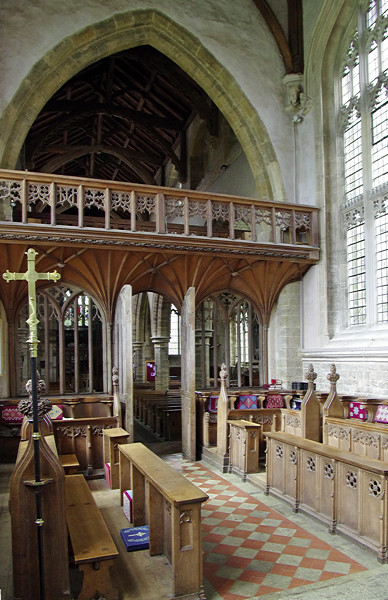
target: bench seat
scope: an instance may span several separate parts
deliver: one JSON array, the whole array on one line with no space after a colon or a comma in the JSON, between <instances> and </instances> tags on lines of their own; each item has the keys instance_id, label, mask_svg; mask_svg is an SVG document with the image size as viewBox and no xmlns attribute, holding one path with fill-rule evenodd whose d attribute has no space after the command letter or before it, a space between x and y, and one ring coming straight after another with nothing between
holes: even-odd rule
<instances>
[{"instance_id":1,"label":"bench seat","mask_svg":"<svg viewBox=\"0 0 388 600\"><path fill-rule=\"evenodd\" d=\"M66 510L69 535L75 563L84 573L83 588L77 600L89 600L99 594L109 600L118 600L118 593L112 584L109 571L114 559L118 557L118 551L105 522L91 492L86 480L82 474L66 475L65 480Z\"/></svg>"}]
</instances>

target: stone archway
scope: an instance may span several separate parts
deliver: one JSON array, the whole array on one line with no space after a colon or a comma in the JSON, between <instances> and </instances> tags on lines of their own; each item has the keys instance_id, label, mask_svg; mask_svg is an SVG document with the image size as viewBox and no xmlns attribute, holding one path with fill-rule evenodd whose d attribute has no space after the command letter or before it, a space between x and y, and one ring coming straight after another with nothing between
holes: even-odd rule
<instances>
[{"instance_id":1,"label":"stone archway","mask_svg":"<svg viewBox=\"0 0 388 600\"><path fill-rule=\"evenodd\" d=\"M201 44L195 36L169 18L155 10L140 10L121 14L119 21L116 16L90 26L62 40L35 64L28 76L24 78L12 100L4 111L0 121L2 140L0 147L0 168L15 168L23 142L36 117L45 104L63 84L85 67L109 55L138 45L149 44L173 60L193 78L206 92L218 107L234 131L250 164L257 188L258 195L281 201L285 199L284 187L280 177L280 170L275 153L264 125L244 93L225 67L220 64Z\"/></svg>"}]
</instances>

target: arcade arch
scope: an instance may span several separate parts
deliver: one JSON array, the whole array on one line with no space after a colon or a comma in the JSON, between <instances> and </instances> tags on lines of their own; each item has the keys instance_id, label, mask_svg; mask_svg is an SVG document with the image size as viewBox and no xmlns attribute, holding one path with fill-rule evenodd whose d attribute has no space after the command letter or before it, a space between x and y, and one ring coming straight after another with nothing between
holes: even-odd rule
<instances>
[{"instance_id":1,"label":"arcade arch","mask_svg":"<svg viewBox=\"0 0 388 600\"><path fill-rule=\"evenodd\" d=\"M114 17L88 27L64 39L47 54L38 60L29 76L23 79L16 93L0 119L3 142L0 148L0 166L4 168L15 168L24 141L31 126L39 112L57 90L80 70L106 56L142 44L149 44L178 64L197 82L219 108L237 136L252 170L259 196L284 201L285 197L283 182L279 176L280 170L268 133L260 118L241 89L227 70L201 44L197 38L169 18L155 10L140 10L121 14L119 29Z\"/></svg>"}]
</instances>

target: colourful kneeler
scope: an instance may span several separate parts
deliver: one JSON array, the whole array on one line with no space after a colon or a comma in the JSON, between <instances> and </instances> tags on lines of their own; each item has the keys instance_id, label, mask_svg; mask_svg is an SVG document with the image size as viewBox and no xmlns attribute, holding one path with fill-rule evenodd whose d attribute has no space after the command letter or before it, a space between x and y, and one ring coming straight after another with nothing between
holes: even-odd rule
<instances>
[{"instance_id":1,"label":"colourful kneeler","mask_svg":"<svg viewBox=\"0 0 388 600\"><path fill-rule=\"evenodd\" d=\"M111 475L110 464L108 461L104 466L104 470L105 478L106 482L111 489Z\"/></svg>"},{"instance_id":2,"label":"colourful kneeler","mask_svg":"<svg viewBox=\"0 0 388 600\"><path fill-rule=\"evenodd\" d=\"M125 528L120 530L120 534L122 538L128 552L132 551L141 550L149 548L149 526L142 526L138 527Z\"/></svg>"},{"instance_id":3,"label":"colourful kneeler","mask_svg":"<svg viewBox=\"0 0 388 600\"><path fill-rule=\"evenodd\" d=\"M132 522L132 490L127 490L123 492L123 511L126 517L131 524Z\"/></svg>"}]
</instances>

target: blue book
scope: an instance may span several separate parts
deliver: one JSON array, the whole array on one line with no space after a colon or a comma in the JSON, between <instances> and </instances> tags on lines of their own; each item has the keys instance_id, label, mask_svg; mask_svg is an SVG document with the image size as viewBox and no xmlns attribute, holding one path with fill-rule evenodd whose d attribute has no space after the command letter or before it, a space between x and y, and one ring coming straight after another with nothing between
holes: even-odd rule
<instances>
[{"instance_id":1,"label":"blue book","mask_svg":"<svg viewBox=\"0 0 388 600\"><path fill-rule=\"evenodd\" d=\"M120 532L122 538L128 552L132 551L141 550L149 548L149 526L141 526L139 527L134 527L121 529Z\"/></svg>"}]
</instances>

